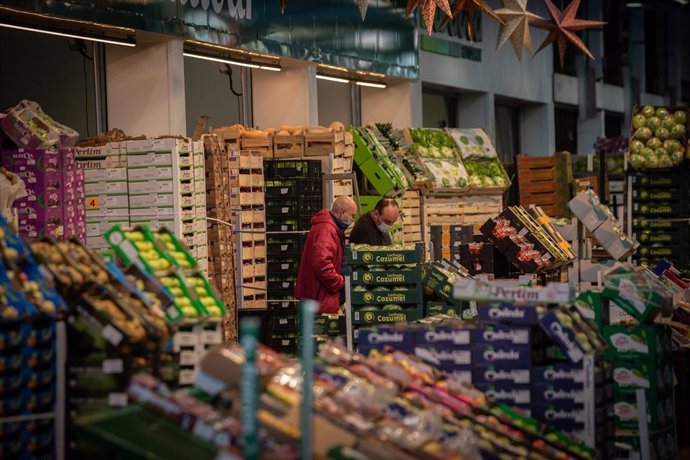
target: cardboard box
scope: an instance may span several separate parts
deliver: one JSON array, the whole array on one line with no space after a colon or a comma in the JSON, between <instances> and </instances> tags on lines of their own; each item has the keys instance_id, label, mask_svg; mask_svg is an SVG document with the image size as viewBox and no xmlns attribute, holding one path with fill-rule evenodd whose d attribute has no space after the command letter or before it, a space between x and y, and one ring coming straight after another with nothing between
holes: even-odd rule
<instances>
[{"instance_id":1,"label":"cardboard box","mask_svg":"<svg viewBox=\"0 0 690 460\"><path fill-rule=\"evenodd\" d=\"M443 371L448 371L460 369L463 370L471 370L471 366L473 357L471 350L466 348L434 347L422 345L422 346L417 345L414 349L414 355L423 361Z\"/></svg>"},{"instance_id":2,"label":"cardboard box","mask_svg":"<svg viewBox=\"0 0 690 460\"><path fill-rule=\"evenodd\" d=\"M360 349L381 349L386 346L390 346L402 351L411 352L414 348L414 335L413 331L398 331L388 328L380 328L376 329L360 329L358 339Z\"/></svg>"},{"instance_id":3,"label":"cardboard box","mask_svg":"<svg viewBox=\"0 0 690 460\"><path fill-rule=\"evenodd\" d=\"M128 183L125 181L105 181L93 182L86 183L84 189L86 195L113 194L128 194Z\"/></svg>"},{"instance_id":4,"label":"cardboard box","mask_svg":"<svg viewBox=\"0 0 690 460\"><path fill-rule=\"evenodd\" d=\"M609 347L605 356L612 357L638 359L659 359L663 356L670 356L671 352L671 338L668 329L663 326L653 325L628 326L618 325L611 325L603 327L603 335Z\"/></svg>"},{"instance_id":5,"label":"cardboard box","mask_svg":"<svg viewBox=\"0 0 690 460\"><path fill-rule=\"evenodd\" d=\"M174 193L173 182L170 180L154 180L156 179L134 180L129 180L129 193L133 194L156 193Z\"/></svg>"},{"instance_id":6,"label":"cardboard box","mask_svg":"<svg viewBox=\"0 0 690 460\"><path fill-rule=\"evenodd\" d=\"M536 306L532 305L518 305L506 303L478 303L477 306L478 317L479 321L489 323L497 323L510 324L518 326L529 326L537 324L538 320Z\"/></svg>"},{"instance_id":7,"label":"cardboard box","mask_svg":"<svg viewBox=\"0 0 690 460\"><path fill-rule=\"evenodd\" d=\"M613 362L614 366L614 371L613 378L615 391L622 393L633 393L638 389L643 389L647 390L652 389L659 392L671 392L674 382L673 369L668 360L649 357L646 359L615 358Z\"/></svg>"},{"instance_id":8,"label":"cardboard box","mask_svg":"<svg viewBox=\"0 0 690 460\"><path fill-rule=\"evenodd\" d=\"M498 325L488 325L484 328L473 330L473 344L510 345L531 345L531 340L530 329L510 326Z\"/></svg>"},{"instance_id":9,"label":"cardboard box","mask_svg":"<svg viewBox=\"0 0 690 460\"><path fill-rule=\"evenodd\" d=\"M574 388L583 387L586 375L584 369L580 366L575 366L567 364L555 364L557 365L539 366L532 368L532 381L534 386L557 386L560 388Z\"/></svg>"},{"instance_id":10,"label":"cardboard box","mask_svg":"<svg viewBox=\"0 0 690 460\"><path fill-rule=\"evenodd\" d=\"M485 393L486 396L494 399L499 402L515 406L526 405L531 404L531 395L529 385L525 385L517 386L512 384L502 385L489 385L482 384L474 386L479 390Z\"/></svg>"},{"instance_id":11,"label":"cardboard box","mask_svg":"<svg viewBox=\"0 0 690 460\"><path fill-rule=\"evenodd\" d=\"M84 168L85 183L95 183L116 181L125 182L128 180L127 172L127 168L119 167L121 168L114 168L92 169Z\"/></svg>"},{"instance_id":12,"label":"cardboard box","mask_svg":"<svg viewBox=\"0 0 690 460\"><path fill-rule=\"evenodd\" d=\"M130 208L136 208L171 207L175 205L174 201L175 195L171 194L158 194L152 193L143 195L131 194L129 198Z\"/></svg>"},{"instance_id":13,"label":"cardboard box","mask_svg":"<svg viewBox=\"0 0 690 460\"><path fill-rule=\"evenodd\" d=\"M440 326L436 326L431 329L415 331L415 344L418 346L431 346L439 348L444 347L454 348L459 347L469 347L471 344L471 330L467 329L460 329Z\"/></svg>"},{"instance_id":14,"label":"cardboard box","mask_svg":"<svg viewBox=\"0 0 690 460\"><path fill-rule=\"evenodd\" d=\"M479 344L472 345L472 361L475 366L511 366L523 368L531 366L531 358L532 352L530 346L495 345Z\"/></svg>"},{"instance_id":15,"label":"cardboard box","mask_svg":"<svg viewBox=\"0 0 690 460\"><path fill-rule=\"evenodd\" d=\"M473 385L485 385L510 384L517 386L530 384L531 379L529 367L523 368L508 366L475 366L472 371L472 381Z\"/></svg>"},{"instance_id":16,"label":"cardboard box","mask_svg":"<svg viewBox=\"0 0 690 460\"><path fill-rule=\"evenodd\" d=\"M594 202L593 199L597 196L588 191L583 191L570 201L568 205L570 209L580 221L589 231L593 232L608 219L608 216L598 202L598 196Z\"/></svg>"},{"instance_id":17,"label":"cardboard box","mask_svg":"<svg viewBox=\"0 0 690 460\"><path fill-rule=\"evenodd\" d=\"M167 180L173 179L173 172L171 167L159 166L148 166L142 167L128 168L128 176L130 181L138 181L169 179Z\"/></svg>"}]
</instances>

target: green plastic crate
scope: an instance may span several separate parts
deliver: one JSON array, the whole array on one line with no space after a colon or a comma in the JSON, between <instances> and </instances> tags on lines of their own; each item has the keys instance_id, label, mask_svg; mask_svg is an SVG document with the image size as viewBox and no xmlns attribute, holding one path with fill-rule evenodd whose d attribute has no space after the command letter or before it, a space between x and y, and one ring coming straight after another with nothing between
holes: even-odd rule
<instances>
[{"instance_id":1,"label":"green plastic crate","mask_svg":"<svg viewBox=\"0 0 690 460\"><path fill-rule=\"evenodd\" d=\"M356 270L351 274L352 285L390 286L396 286L418 284L421 280L421 271L417 268L415 269L389 270L382 271Z\"/></svg>"},{"instance_id":2,"label":"green plastic crate","mask_svg":"<svg viewBox=\"0 0 690 460\"><path fill-rule=\"evenodd\" d=\"M357 165L360 165L364 163L369 159L373 158L373 154L370 149L365 139L361 135L357 129L351 127L347 129L352 133L355 146L354 155L354 160Z\"/></svg>"},{"instance_id":3,"label":"green plastic crate","mask_svg":"<svg viewBox=\"0 0 690 460\"><path fill-rule=\"evenodd\" d=\"M409 322L416 321L424 317L424 310L421 304L416 307L393 311L387 310L363 311L353 311L352 316L353 324L365 324L369 325L388 324L400 322Z\"/></svg>"},{"instance_id":4,"label":"green plastic crate","mask_svg":"<svg viewBox=\"0 0 690 460\"><path fill-rule=\"evenodd\" d=\"M404 291L353 291L351 294L351 301L353 305L377 305L400 304L418 303L422 301L421 288L417 287Z\"/></svg>"},{"instance_id":5,"label":"green plastic crate","mask_svg":"<svg viewBox=\"0 0 690 460\"><path fill-rule=\"evenodd\" d=\"M398 265L417 264L423 262L423 244L419 243L415 245L415 249L390 249L384 248L377 250L353 250L351 246L346 247L345 256L346 263L356 266L367 265L376 265L381 266Z\"/></svg>"},{"instance_id":6,"label":"green plastic crate","mask_svg":"<svg viewBox=\"0 0 690 460\"><path fill-rule=\"evenodd\" d=\"M369 195L360 195L359 199L360 199L361 210L362 214L356 216L357 220L360 216L369 212L374 209L375 205L383 198L383 196Z\"/></svg>"},{"instance_id":7,"label":"green plastic crate","mask_svg":"<svg viewBox=\"0 0 690 460\"><path fill-rule=\"evenodd\" d=\"M137 459L156 460L216 459L218 448L201 440L170 421L140 407L134 405L122 409L100 412L77 420L76 429L79 435L88 440L107 450L109 458L133 460Z\"/></svg>"},{"instance_id":8,"label":"green plastic crate","mask_svg":"<svg viewBox=\"0 0 690 460\"><path fill-rule=\"evenodd\" d=\"M361 171L367 179L380 195L385 195L395 190L395 183L388 173L378 162L375 158L371 158L359 165Z\"/></svg>"}]
</instances>

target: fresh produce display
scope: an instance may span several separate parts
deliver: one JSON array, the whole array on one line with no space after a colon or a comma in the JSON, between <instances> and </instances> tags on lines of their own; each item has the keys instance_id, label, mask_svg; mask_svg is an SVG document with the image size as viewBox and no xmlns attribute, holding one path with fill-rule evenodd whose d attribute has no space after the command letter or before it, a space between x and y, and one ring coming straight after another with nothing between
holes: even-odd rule
<instances>
[{"instance_id":1,"label":"fresh produce display","mask_svg":"<svg viewBox=\"0 0 690 460\"><path fill-rule=\"evenodd\" d=\"M593 458L596 453L579 441L540 423L507 405L498 403L476 389L442 373L419 359L398 350L372 351L368 357L351 353L335 341L322 346L314 370L313 438L315 455L324 455L336 446L346 447L350 457L359 455L374 459L387 458L512 458L518 456L528 458ZM300 382L302 375L297 364L261 346L256 357L260 391L258 419L265 432L260 441L269 452L277 446L283 446L281 458L297 458L298 453L287 446L297 447L301 434L297 425L288 418L299 406L301 398ZM242 349L235 345L210 351L202 361L199 389L209 391L203 381L218 382L214 394L223 394L235 407L244 364ZM185 414L193 404L187 396L185 404L181 404L183 395L170 392L153 379L137 377L130 388L130 396L160 413L172 415L168 407L180 407ZM240 443L238 422L224 409L227 405L203 408L204 416L220 422L212 425L212 432L205 435L191 426L187 429L208 439L217 439L213 430L228 427L223 438L233 447ZM175 417L175 422L187 417Z\"/></svg>"},{"instance_id":2,"label":"fresh produce display","mask_svg":"<svg viewBox=\"0 0 690 460\"><path fill-rule=\"evenodd\" d=\"M487 133L482 129L474 128L476 129L449 129L449 133L458 149L463 160L473 158L489 160L498 158L497 153Z\"/></svg>"},{"instance_id":3,"label":"fresh produce display","mask_svg":"<svg viewBox=\"0 0 690 460\"><path fill-rule=\"evenodd\" d=\"M459 189L463 190L467 188L470 183L467 171L461 162L456 160L436 159L422 159L421 161L428 171L428 175L432 178L433 187L437 189Z\"/></svg>"},{"instance_id":4,"label":"fresh produce display","mask_svg":"<svg viewBox=\"0 0 690 460\"><path fill-rule=\"evenodd\" d=\"M180 241L176 238L174 234L165 228L163 228L154 234L156 239L162 242L166 250L177 265L184 269L191 269L195 268L196 263L194 259Z\"/></svg>"},{"instance_id":5,"label":"fresh produce display","mask_svg":"<svg viewBox=\"0 0 690 460\"><path fill-rule=\"evenodd\" d=\"M477 189L497 187L504 189L510 186L511 183L500 160L498 159L483 160L472 158L462 160L468 175L469 186L473 189Z\"/></svg>"},{"instance_id":6,"label":"fresh produce display","mask_svg":"<svg viewBox=\"0 0 690 460\"><path fill-rule=\"evenodd\" d=\"M628 162L633 169L656 169L671 168L682 164L686 154L688 115L687 109L672 110L662 107L645 106L635 111L632 121L632 136L630 141Z\"/></svg>"},{"instance_id":7,"label":"fresh produce display","mask_svg":"<svg viewBox=\"0 0 690 460\"><path fill-rule=\"evenodd\" d=\"M353 134L355 146L354 160L360 170L380 195L389 195L404 191L411 185L400 159L396 158L395 152L388 152L378 139L383 138L375 127L371 128L367 127L359 128L350 126L347 130Z\"/></svg>"},{"instance_id":8,"label":"fresh produce display","mask_svg":"<svg viewBox=\"0 0 690 460\"><path fill-rule=\"evenodd\" d=\"M76 131L57 122L47 115L37 103L29 100L22 100L18 105L8 111L6 115L0 119L0 126L6 135L20 148L67 148L73 146L78 139L79 135Z\"/></svg>"},{"instance_id":9,"label":"fresh produce display","mask_svg":"<svg viewBox=\"0 0 690 460\"><path fill-rule=\"evenodd\" d=\"M458 154L455 144L452 139L446 131L441 129L419 128L411 128L408 130L410 139L413 143L411 149L419 156L423 158L450 159L454 159L458 158Z\"/></svg>"}]
</instances>

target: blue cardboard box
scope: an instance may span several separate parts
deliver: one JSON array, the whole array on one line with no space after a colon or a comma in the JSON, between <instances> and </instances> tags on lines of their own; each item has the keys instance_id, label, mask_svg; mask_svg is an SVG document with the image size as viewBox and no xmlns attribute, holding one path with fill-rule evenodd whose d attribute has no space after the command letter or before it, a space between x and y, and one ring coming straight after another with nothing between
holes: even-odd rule
<instances>
[{"instance_id":1,"label":"blue cardboard box","mask_svg":"<svg viewBox=\"0 0 690 460\"><path fill-rule=\"evenodd\" d=\"M561 407L556 404L543 404L539 403L532 406L532 416L536 419L544 423L548 424L565 431L582 430L586 421L586 416L584 408L577 409L571 408Z\"/></svg>"},{"instance_id":2,"label":"blue cardboard box","mask_svg":"<svg viewBox=\"0 0 690 460\"><path fill-rule=\"evenodd\" d=\"M438 326L424 330L417 330L415 340L416 346L426 346L426 345L438 347L469 347L471 343L472 330L468 329L461 329L442 326Z\"/></svg>"},{"instance_id":3,"label":"blue cardboard box","mask_svg":"<svg viewBox=\"0 0 690 460\"><path fill-rule=\"evenodd\" d=\"M401 351L410 352L414 350L414 338L415 332L409 330L399 331L392 328L379 328L375 329L359 329L358 342L360 349L381 349L386 346L390 346Z\"/></svg>"},{"instance_id":4,"label":"blue cardboard box","mask_svg":"<svg viewBox=\"0 0 690 460\"><path fill-rule=\"evenodd\" d=\"M470 367L460 368L457 369L444 371L444 374L449 377L457 380L464 383L468 384L472 384L472 371Z\"/></svg>"},{"instance_id":5,"label":"blue cardboard box","mask_svg":"<svg viewBox=\"0 0 690 460\"><path fill-rule=\"evenodd\" d=\"M482 343L486 344L505 345L530 345L531 341L530 328L502 325L487 325L483 328L473 330L473 343L478 344Z\"/></svg>"},{"instance_id":6,"label":"blue cardboard box","mask_svg":"<svg viewBox=\"0 0 690 460\"><path fill-rule=\"evenodd\" d=\"M532 369L532 380L535 385L548 385L552 384L561 387L583 387L585 379L585 370L580 366L575 366L567 364L559 364L547 366L537 366Z\"/></svg>"},{"instance_id":7,"label":"blue cardboard box","mask_svg":"<svg viewBox=\"0 0 690 460\"><path fill-rule=\"evenodd\" d=\"M530 371L529 367L521 368L510 366L474 366L472 373L472 383L476 385L487 385L506 384L519 385L530 384Z\"/></svg>"},{"instance_id":8,"label":"blue cardboard box","mask_svg":"<svg viewBox=\"0 0 690 460\"><path fill-rule=\"evenodd\" d=\"M531 367L531 356L532 352L530 346L497 345L477 344L472 346L472 358L474 366L509 366L523 368Z\"/></svg>"},{"instance_id":9,"label":"blue cardboard box","mask_svg":"<svg viewBox=\"0 0 690 460\"><path fill-rule=\"evenodd\" d=\"M507 324L529 326L537 324L538 320L536 306L532 305L518 305L507 303L482 303L477 305L478 317L480 321L488 323Z\"/></svg>"},{"instance_id":10,"label":"blue cardboard box","mask_svg":"<svg viewBox=\"0 0 690 460\"><path fill-rule=\"evenodd\" d=\"M549 385L533 384L532 390L533 392L533 402L553 405L559 408L564 408L579 409L584 407L585 399L585 394L583 386L566 388L556 385Z\"/></svg>"},{"instance_id":11,"label":"blue cardboard box","mask_svg":"<svg viewBox=\"0 0 690 460\"><path fill-rule=\"evenodd\" d=\"M480 385L473 385L479 390L485 393L487 397L490 397L499 402L515 406L516 405L527 405L531 404L531 389L529 385L514 385L510 384L504 385L488 385L484 384Z\"/></svg>"},{"instance_id":12,"label":"blue cardboard box","mask_svg":"<svg viewBox=\"0 0 690 460\"><path fill-rule=\"evenodd\" d=\"M460 369L471 369L472 359L472 351L468 348L448 348L424 346L416 346L414 352L415 355L423 361L443 371L450 371Z\"/></svg>"}]
</instances>

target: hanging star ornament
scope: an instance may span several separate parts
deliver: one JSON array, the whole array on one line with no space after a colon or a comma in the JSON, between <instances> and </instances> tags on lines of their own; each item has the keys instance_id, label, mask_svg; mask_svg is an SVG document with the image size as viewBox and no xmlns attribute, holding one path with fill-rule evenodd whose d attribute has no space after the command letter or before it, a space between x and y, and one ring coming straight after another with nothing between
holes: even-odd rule
<instances>
[{"instance_id":1,"label":"hanging star ornament","mask_svg":"<svg viewBox=\"0 0 690 460\"><path fill-rule=\"evenodd\" d=\"M477 12L485 14L503 25L503 22L501 18L497 16L493 9L487 4L486 0L456 0L451 8L452 14L442 23L441 28L445 27L452 19L454 17L464 12L467 17L466 31L468 40L472 42L474 41L474 29L473 25L474 15Z\"/></svg>"},{"instance_id":2,"label":"hanging star ornament","mask_svg":"<svg viewBox=\"0 0 690 460\"><path fill-rule=\"evenodd\" d=\"M428 33L431 34L433 30L434 20L435 20L436 10L439 9L448 16L452 16L449 0L407 0L405 14L406 18L410 17L419 6L425 26Z\"/></svg>"},{"instance_id":3,"label":"hanging star ornament","mask_svg":"<svg viewBox=\"0 0 690 460\"><path fill-rule=\"evenodd\" d=\"M279 0L281 14L284 14L287 9L288 1L289 0Z\"/></svg>"},{"instance_id":4,"label":"hanging star ornament","mask_svg":"<svg viewBox=\"0 0 690 460\"><path fill-rule=\"evenodd\" d=\"M576 46L591 59L595 59L586 46L575 33L590 28L604 26L607 22L577 19L576 16L580 4L580 0L572 0L568 6L561 12L550 0L543 0L553 21L537 21L533 22L533 26L550 32L538 50L537 53L553 43L557 43L558 45L561 69L564 65L565 49L569 41Z\"/></svg>"},{"instance_id":5,"label":"hanging star ornament","mask_svg":"<svg viewBox=\"0 0 690 460\"><path fill-rule=\"evenodd\" d=\"M358 5L360 12L362 20L363 21L364 21L368 7L369 0L356 0L356 4Z\"/></svg>"},{"instance_id":6,"label":"hanging star ornament","mask_svg":"<svg viewBox=\"0 0 690 460\"><path fill-rule=\"evenodd\" d=\"M501 49L509 39L520 62L521 60L523 49L527 49L530 55L532 54L532 44L529 26L530 22L545 19L535 14L527 11L527 0L502 0L503 8L495 10L495 14L505 23L500 27L497 45L497 50Z\"/></svg>"}]
</instances>

